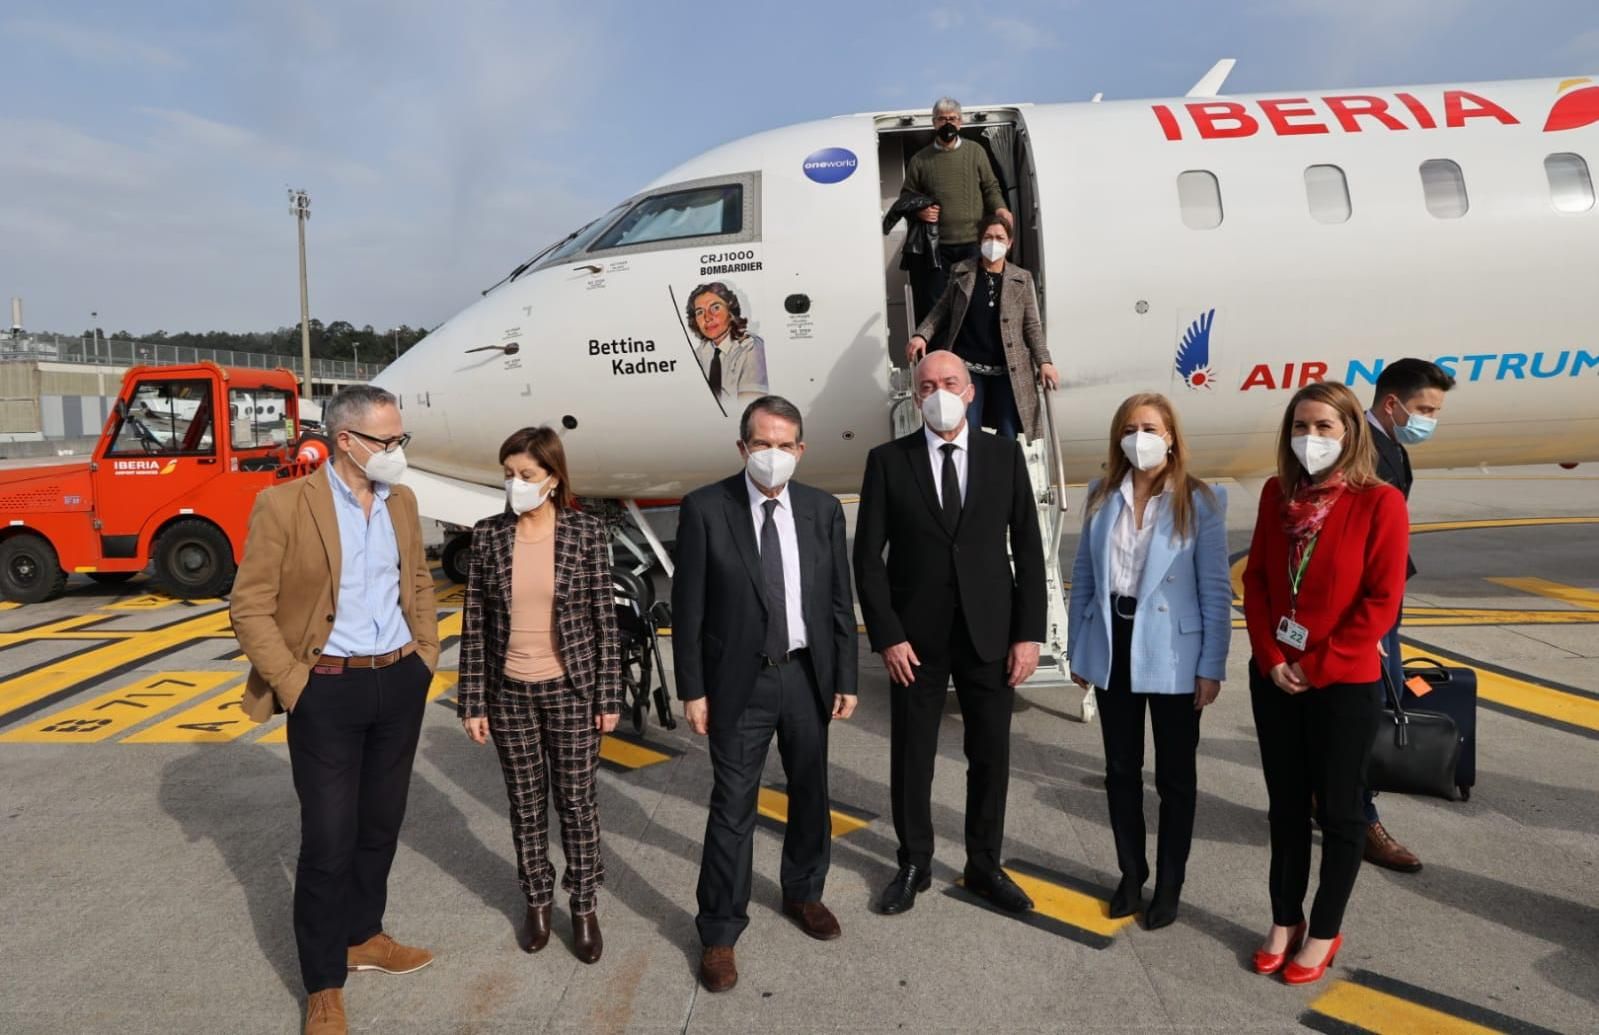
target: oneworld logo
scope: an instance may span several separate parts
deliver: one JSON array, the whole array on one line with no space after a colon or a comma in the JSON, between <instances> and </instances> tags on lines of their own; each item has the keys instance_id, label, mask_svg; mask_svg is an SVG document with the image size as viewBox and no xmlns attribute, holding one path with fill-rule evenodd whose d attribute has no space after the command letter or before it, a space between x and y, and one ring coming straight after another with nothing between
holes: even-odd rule
<instances>
[{"instance_id":1,"label":"oneworld logo","mask_svg":"<svg viewBox=\"0 0 1599 1035\"><path fill-rule=\"evenodd\" d=\"M851 176L858 166L858 157L848 149L835 147L818 150L807 157L804 161L802 167L804 174L815 182L826 184L841 182Z\"/></svg>"}]
</instances>

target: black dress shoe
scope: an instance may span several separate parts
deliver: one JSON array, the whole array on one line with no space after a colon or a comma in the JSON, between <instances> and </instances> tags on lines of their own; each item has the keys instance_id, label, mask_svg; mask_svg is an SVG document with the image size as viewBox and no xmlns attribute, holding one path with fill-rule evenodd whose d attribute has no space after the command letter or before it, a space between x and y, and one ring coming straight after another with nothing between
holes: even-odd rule
<instances>
[{"instance_id":1,"label":"black dress shoe","mask_svg":"<svg viewBox=\"0 0 1599 1035\"><path fill-rule=\"evenodd\" d=\"M520 946L525 952L535 953L541 950L547 945L551 931L551 905L547 904L540 906L529 906L527 910L527 922L520 941Z\"/></svg>"},{"instance_id":2,"label":"black dress shoe","mask_svg":"<svg viewBox=\"0 0 1599 1035\"><path fill-rule=\"evenodd\" d=\"M1149 930L1155 930L1168 926L1174 922L1179 912L1180 889L1157 886L1149 906L1145 912L1145 927Z\"/></svg>"},{"instance_id":3,"label":"black dress shoe","mask_svg":"<svg viewBox=\"0 0 1599 1035\"><path fill-rule=\"evenodd\" d=\"M968 866L963 875L965 886L974 893L986 899L999 908L1012 913L1024 913L1034 909L1034 902L1001 868L991 871L981 871Z\"/></svg>"},{"instance_id":4,"label":"black dress shoe","mask_svg":"<svg viewBox=\"0 0 1599 1035\"><path fill-rule=\"evenodd\" d=\"M1111 919L1132 916L1142 909L1142 881L1135 882L1131 877L1124 877L1110 899L1108 914Z\"/></svg>"},{"instance_id":5,"label":"black dress shoe","mask_svg":"<svg viewBox=\"0 0 1599 1035\"><path fill-rule=\"evenodd\" d=\"M879 911L885 915L895 915L906 912L914 906L917 894L929 889L931 881L929 869L915 864L908 864L901 867L896 876L884 890L879 900Z\"/></svg>"}]
</instances>

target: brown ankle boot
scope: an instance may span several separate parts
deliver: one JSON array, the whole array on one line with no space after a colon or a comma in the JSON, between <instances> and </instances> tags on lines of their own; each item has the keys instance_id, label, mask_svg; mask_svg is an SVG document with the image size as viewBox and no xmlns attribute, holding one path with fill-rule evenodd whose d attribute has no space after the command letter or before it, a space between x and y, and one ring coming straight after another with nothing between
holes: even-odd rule
<instances>
[{"instance_id":1,"label":"brown ankle boot","mask_svg":"<svg viewBox=\"0 0 1599 1035\"><path fill-rule=\"evenodd\" d=\"M341 989L331 988L312 993L307 1001L304 1035L347 1035L347 1025Z\"/></svg>"},{"instance_id":2,"label":"brown ankle boot","mask_svg":"<svg viewBox=\"0 0 1599 1035\"><path fill-rule=\"evenodd\" d=\"M592 964L600 960L603 950L603 940L597 918L597 912L591 907L588 913L578 913L574 902L572 908L572 917L574 937L574 953L580 961L586 964Z\"/></svg>"},{"instance_id":3,"label":"brown ankle boot","mask_svg":"<svg viewBox=\"0 0 1599 1035\"><path fill-rule=\"evenodd\" d=\"M537 953L546 946L551 932L551 904L546 903L542 905L529 905L527 911L527 922L521 941L521 948L527 953Z\"/></svg>"},{"instance_id":4,"label":"brown ankle boot","mask_svg":"<svg viewBox=\"0 0 1599 1035\"><path fill-rule=\"evenodd\" d=\"M1392 837L1380 822L1373 822L1368 827L1364 855L1365 861L1400 873L1413 873L1422 870L1422 862L1416 855Z\"/></svg>"}]
</instances>

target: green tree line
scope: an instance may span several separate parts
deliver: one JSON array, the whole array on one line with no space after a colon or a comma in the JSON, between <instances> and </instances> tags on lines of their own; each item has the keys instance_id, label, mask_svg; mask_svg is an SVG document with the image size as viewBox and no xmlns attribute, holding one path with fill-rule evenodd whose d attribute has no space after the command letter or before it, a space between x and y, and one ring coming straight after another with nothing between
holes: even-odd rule
<instances>
[{"instance_id":1,"label":"green tree line","mask_svg":"<svg viewBox=\"0 0 1599 1035\"><path fill-rule=\"evenodd\" d=\"M358 358L364 363L379 365L392 361L427 334L426 328L403 325L396 329L377 330L370 323L358 328L346 320L337 320L326 324L314 318L309 321L312 358L349 360ZM163 329L139 335L123 330L108 333L102 327L98 333L104 339L216 350L229 350L287 356L300 356L301 334L299 325L295 324L270 331L246 332L210 331L198 332L169 332ZM93 338L95 329L85 329L80 336L85 339Z\"/></svg>"}]
</instances>

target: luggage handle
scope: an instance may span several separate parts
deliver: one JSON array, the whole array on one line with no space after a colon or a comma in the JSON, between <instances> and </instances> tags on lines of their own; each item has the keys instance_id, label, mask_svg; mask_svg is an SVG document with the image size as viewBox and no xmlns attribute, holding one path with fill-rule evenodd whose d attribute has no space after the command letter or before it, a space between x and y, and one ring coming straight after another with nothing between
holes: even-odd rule
<instances>
[{"instance_id":1,"label":"luggage handle","mask_svg":"<svg viewBox=\"0 0 1599 1035\"><path fill-rule=\"evenodd\" d=\"M1419 657L1401 660L1402 668L1407 669L1414 666L1419 670L1418 674L1429 671L1437 673L1441 677L1440 684L1453 681L1453 676L1445 665L1435 659L1427 657Z\"/></svg>"}]
</instances>

